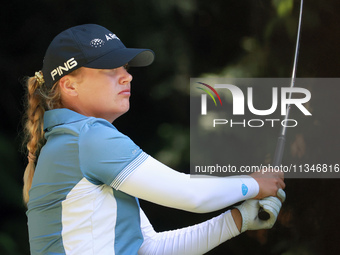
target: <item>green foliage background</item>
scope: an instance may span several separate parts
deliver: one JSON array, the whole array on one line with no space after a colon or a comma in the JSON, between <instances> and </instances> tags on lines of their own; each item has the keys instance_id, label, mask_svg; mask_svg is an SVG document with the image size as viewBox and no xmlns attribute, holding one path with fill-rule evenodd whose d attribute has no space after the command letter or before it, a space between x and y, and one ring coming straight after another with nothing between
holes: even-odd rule
<instances>
[{"instance_id":1,"label":"green foliage background","mask_svg":"<svg viewBox=\"0 0 340 255\"><path fill-rule=\"evenodd\" d=\"M24 89L20 81L27 75L32 75L41 68L45 49L56 34L71 26L86 23L95 23L105 26L118 35L126 46L152 48L156 54L156 60L151 67L130 70L134 77L130 111L114 123L120 131L128 135L148 153L179 171L187 172L189 167L189 78L212 75L232 77L290 77L294 53L299 5L299 1L289 0L246 0L242 1L164 0L127 1L51 0L13 0L3 4L0 10L1 39L0 43L2 87L0 95L0 170L2 179L0 189L0 254L9 255L29 254L25 209L21 201L22 176L26 162L26 155L21 152L23 99ZM219 246L207 254L339 254L337 213L339 209L339 180L321 179L286 180L288 197L275 228L269 231L255 231L246 233ZM297 77L339 77L340 42L339 23L340 2L331 0L305 1ZM311 93L319 103L313 112L321 117L314 123L308 123L288 138L285 160L292 162L303 162L320 163L335 159L339 163L339 89L327 90L321 87ZM156 230L167 230L198 223L219 213L200 215L165 208L142 201L143 206ZM233 134L228 151L229 157L248 158L250 152L265 158L271 156L276 140L276 130L271 133L260 138L266 146L260 146L238 133ZM233 149L240 141L248 148L242 154ZM301 155L293 154L296 149L304 148Z\"/></svg>"}]
</instances>

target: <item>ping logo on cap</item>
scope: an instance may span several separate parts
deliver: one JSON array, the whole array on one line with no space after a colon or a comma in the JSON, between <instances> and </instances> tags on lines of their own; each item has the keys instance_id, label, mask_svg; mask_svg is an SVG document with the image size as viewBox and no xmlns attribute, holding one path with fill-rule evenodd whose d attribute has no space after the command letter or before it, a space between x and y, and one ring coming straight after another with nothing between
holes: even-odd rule
<instances>
[{"instance_id":1,"label":"ping logo on cap","mask_svg":"<svg viewBox=\"0 0 340 255\"><path fill-rule=\"evenodd\" d=\"M64 62L64 66L59 66L52 70L51 75L53 81L55 80L55 76L58 74L59 76L63 75L64 70L65 71L68 71L72 69L78 65L77 61L73 58L72 58Z\"/></svg>"}]
</instances>

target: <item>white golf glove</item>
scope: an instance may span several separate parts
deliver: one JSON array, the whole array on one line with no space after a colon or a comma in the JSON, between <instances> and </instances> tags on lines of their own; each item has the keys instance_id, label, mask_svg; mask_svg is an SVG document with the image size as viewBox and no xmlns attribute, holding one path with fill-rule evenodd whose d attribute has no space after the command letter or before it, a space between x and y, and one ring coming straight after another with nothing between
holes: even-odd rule
<instances>
[{"instance_id":1,"label":"white golf glove","mask_svg":"<svg viewBox=\"0 0 340 255\"><path fill-rule=\"evenodd\" d=\"M240 205L235 207L239 210L242 216L242 225L241 232L248 230L268 229L272 228L275 223L280 210L282 205L281 201L276 197L267 197L258 201L253 199L247 200ZM259 220L258 213L261 206L271 217L267 220ZM286 196L284 191L281 189L279 189L277 196L284 202Z\"/></svg>"}]
</instances>

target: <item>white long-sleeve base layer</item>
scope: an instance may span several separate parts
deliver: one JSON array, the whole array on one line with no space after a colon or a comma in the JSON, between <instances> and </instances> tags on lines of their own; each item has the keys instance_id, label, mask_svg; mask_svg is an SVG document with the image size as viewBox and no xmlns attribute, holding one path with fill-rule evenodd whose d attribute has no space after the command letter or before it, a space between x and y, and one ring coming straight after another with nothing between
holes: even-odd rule
<instances>
[{"instance_id":1,"label":"white long-sleeve base layer","mask_svg":"<svg viewBox=\"0 0 340 255\"><path fill-rule=\"evenodd\" d=\"M131 195L151 202L170 207L197 213L202 213L209 212L221 209L240 201L249 199L257 195L259 190L259 186L255 180L249 176L205 178L200 177L196 178L186 174L180 173L168 167L160 162L149 156L138 168L129 175L123 183L119 186L119 190ZM144 240L138 254L179 255L204 254L215 247L240 233L237 228L233 219L230 211L200 224L176 230L156 233L142 210L141 211L141 228Z\"/></svg>"},{"instance_id":2,"label":"white long-sleeve base layer","mask_svg":"<svg viewBox=\"0 0 340 255\"><path fill-rule=\"evenodd\" d=\"M144 241L138 253L140 255L201 255L209 251L220 244L240 234L233 219L230 210L220 215L202 223L185 228L156 233L143 211L141 209L141 229L144 237Z\"/></svg>"},{"instance_id":3,"label":"white long-sleeve base layer","mask_svg":"<svg viewBox=\"0 0 340 255\"><path fill-rule=\"evenodd\" d=\"M259 186L256 180L249 176L221 177L196 177L176 171L163 164L150 156L137 168L134 170L118 188L121 191L135 197L161 205L169 207L197 213L204 213L219 210L241 201L255 197L259 191Z\"/></svg>"}]
</instances>

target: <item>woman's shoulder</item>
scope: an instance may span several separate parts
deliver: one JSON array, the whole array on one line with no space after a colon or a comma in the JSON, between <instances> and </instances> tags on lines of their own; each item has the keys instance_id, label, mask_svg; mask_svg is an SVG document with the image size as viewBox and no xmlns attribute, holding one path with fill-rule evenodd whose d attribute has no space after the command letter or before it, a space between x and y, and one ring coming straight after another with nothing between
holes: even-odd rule
<instances>
[{"instance_id":1,"label":"woman's shoulder","mask_svg":"<svg viewBox=\"0 0 340 255\"><path fill-rule=\"evenodd\" d=\"M115 126L106 120L104 119L92 117L88 117L84 123L84 124L81 130L82 135L87 135L85 136L93 135L99 138L99 137L116 136L126 136L120 132Z\"/></svg>"},{"instance_id":2,"label":"woman's shoulder","mask_svg":"<svg viewBox=\"0 0 340 255\"><path fill-rule=\"evenodd\" d=\"M120 148L121 149L125 147L129 148L134 147L135 149L136 145L129 137L118 130L114 125L107 121L103 119L97 118L88 118L84 124L82 129L79 135L79 139L80 143L84 146L90 146L93 148L98 148L105 149L105 145L107 150Z\"/></svg>"}]
</instances>

